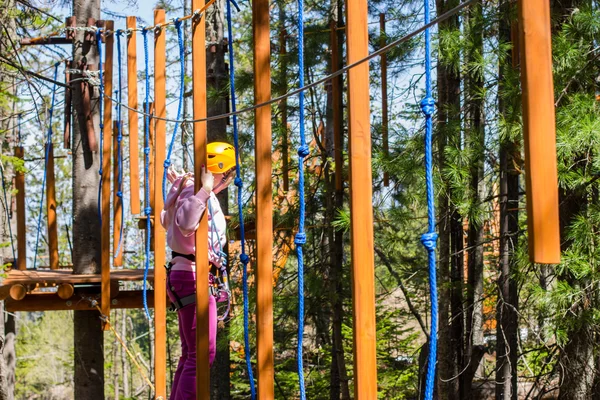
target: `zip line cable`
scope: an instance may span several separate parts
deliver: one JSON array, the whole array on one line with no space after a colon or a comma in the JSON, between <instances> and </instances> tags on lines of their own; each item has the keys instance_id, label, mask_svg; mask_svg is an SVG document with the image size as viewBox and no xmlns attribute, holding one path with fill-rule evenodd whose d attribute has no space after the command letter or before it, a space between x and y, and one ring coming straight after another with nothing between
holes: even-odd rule
<instances>
[{"instance_id":1,"label":"zip line cable","mask_svg":"<svg viewBox=\"0 0 600 400\"><path fill-rule=\"evenodd\" d=\"M44 194L47 176L47 171L49 155L50 146L52 145L52 136L53 130L52 126L53 114L55 104L56 84L53 89L51 102L51 106L49 110L49 124L47 132L46 142L45 157L45 164L42 183L42 187L38 219L36 239L35 247L34 260L34 264L33 269L36 269L37 263L37 259L39 244L39 240L41 228L41 222L43 211L43 206ZM57 79L59 63L55 63L54 80Z\"/></svg>"}]
</instances>

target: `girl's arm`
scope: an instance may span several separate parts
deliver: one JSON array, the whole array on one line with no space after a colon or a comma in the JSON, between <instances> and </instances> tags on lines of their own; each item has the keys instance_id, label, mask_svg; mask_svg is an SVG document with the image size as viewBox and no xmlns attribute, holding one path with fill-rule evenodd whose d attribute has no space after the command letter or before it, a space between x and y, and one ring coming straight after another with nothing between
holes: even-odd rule
<instances>
[{"instance_id":1,"label":"girl's arm","mask_svg":"<svg viewBox=\"0 0 600 400\"><path fill-rule=\"evenodd\" d=\"M191 196L182 201L177 208L174 223L185 237L191 236L195 232L199 225L199 221L206 209L208 199L211 193L202 188L193 196Z\"/></svg>"}]
</instances>

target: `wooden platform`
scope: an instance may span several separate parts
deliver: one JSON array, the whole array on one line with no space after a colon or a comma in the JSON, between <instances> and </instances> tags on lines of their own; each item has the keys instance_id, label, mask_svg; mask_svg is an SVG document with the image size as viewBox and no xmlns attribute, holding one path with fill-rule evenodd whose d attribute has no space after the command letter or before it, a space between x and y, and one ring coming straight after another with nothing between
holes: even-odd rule
<instances>
[{"instance_id":1,"label":"wooden platform","mask_svg":"<svg viewBox=\"0 0 600 400\"><path fill-rule=\"evenodd\" d=\"M0 287L9 286L16 284L30 285L31 284L37 284L41 286L52 286L64 283L69 283L74 285L88 283L101 283L101 274L93 274L75 275L69 270L10 270L7 277L3 281ZM110 281L143 281L144 269L124 269L116 270L111 270ZM154 270L150 269L148 273L148 280L153 282L154 276Z\"/></svg>"}]
</instances>

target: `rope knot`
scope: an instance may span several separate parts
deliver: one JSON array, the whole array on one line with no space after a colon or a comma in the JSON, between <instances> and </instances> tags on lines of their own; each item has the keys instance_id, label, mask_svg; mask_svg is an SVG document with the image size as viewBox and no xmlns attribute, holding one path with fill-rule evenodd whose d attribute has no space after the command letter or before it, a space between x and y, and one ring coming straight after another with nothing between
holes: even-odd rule
<instances>
[{"instance_id":1,"label":"rope knot","mask_svg":"<svg viewBox=\"0 0 600 400\"><path fill-rule=\"evenodd\" d=\"M310 150L308 146L308 145L304 144L306 145L301 145L298 149L298 155L303 158L306 157L310 154Z\"/></svg>"},{"instance_id":2,"label":"rope knot","mask_svg":"<svg viewBox=\"0 0 600 400\"><path fill-rule=\"evenodd\" d=\"M432 115L434 115L433 114L435 110L435 101L432 97L428 96L422 100L420 104L423 114L428 117Z\"/></svg>"},{"instance_id":3,"label":"rope knot","mask_svg":"<svg viewBox=\"0 0 600 400\"><path fill-rule=\"evenodd\" d=\"M151 214L151 210L152 211L151 207L148 207L144 208L144 213L148 218Z\"/></svg>"},{"instance_id":4,"label":"rope knot","mask_svg":"<svg viewBox=\"0 0 600 400\"><path fill-rule=\"evenodd\" d=\"M171 161L172 160L168 159L166 161L165 159L163 166L164 164L164 168L169 168L171 165Z\"/></svg>"},{"instance_id":5,"label":"rope knot","mask_svg":"<svg viewBox=\"0 0 600 400\"><path fill-rule=\"evenodd\" d=\"M247 254L243 253L240 256L240 261L245 265L249 264L250 258Z\"/></svg>"},{"instance_id":6,"label":"rope knot","mask_svg":"<svg viewBox=\"0 0 600 400\"><path fill-rule=\"evenodd\" d=\"M123 195L122 191L117 191L116 196L120 198L124 197L123 196Z\"/></svg>"},{"instance_id":7,"label":"rope knot","mask_svg":"<svg viewBox=\"0 0 600 400\"><path fill-rule=\"evenodd\" d=\"M145 155L149 155L150 153L150 147L145 147L144 149L144 153Z\"/></svg>"},{"instance_id":8,"label":"rope knot","mask_svg":"<svg viewBox=\"0 0 600 400\"><path fill-rule=\"evenodd\" d=\"M98 172L101 177L103 173L103 169L101 167Z\"/></svg>"},{"instance_id":9,"label":"rope knot","mask_svg":"<svg viewBox=\"0 0 600 400\"><path fill-rule=\"evenodd\" d=\"M438 235L436 232L429 232L422 235L420 240L424 247L429 251L435 251Z\"/></svg>"},{"instance_id":10,"label":"rope knot","mask_svg":"<svg viewBox=\"0 0 600 400\"><path fill-rule=\"evenodd\" d=\"M100 129L104 129L104 124L102 123L100 123L99 126Z\"/></svg>"},{"instance_id":11,"label":"rope knot","mask_svg":"<svg viewBox=\"0 0 600 400\"><path fill-rule=\"evenodd\" d=\"M295 244L300 246L305 244L306 242L306 234L303 232L298 232L295 236L294 244L295 242Z\"/></svg>"},{"instance_id":12,"label":"rope knot","mask_svg":"<svg viewBox=\"0 0 600 400\"><path fill-rule=\"evenodd\" d=\"M122 134L118 134L117 137L117 139L120 143L122 140L123 136Z\"/></svg>"},{"instance_id":13,"label":"rope knot","mask_svg":"<svg viewBox=\"0 0 600 400\"><path fill-rule=\"evenodd\" d=\"M237 188L242 188L243 184L243 179L242 181L241 177L236 177L234 181L235 186L239 187Z\"/></svg>"}]
</instances>

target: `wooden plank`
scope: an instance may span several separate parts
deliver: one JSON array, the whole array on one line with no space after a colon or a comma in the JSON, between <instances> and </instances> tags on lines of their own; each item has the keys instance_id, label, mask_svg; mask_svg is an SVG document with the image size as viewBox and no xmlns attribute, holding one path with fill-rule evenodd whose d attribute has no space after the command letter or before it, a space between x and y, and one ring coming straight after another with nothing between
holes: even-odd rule
<instances>
[{"instance_id":1,"label":"wooden plank","mask_svg":"<svg viewBox=\"0 0 600 400\"><path fill-rule=\"evenodd\" d=\"M71 74L66 72L65 77L65 84L67 85L67 89L65 91L64 123L64 127L63 136L64 141L63 148L66 149L70 149L71 145L71 130L72 96L70 81L71 81ZM65 61L65 68L66 70L70 69L71 61ZM68 20L74 20L75 16L67 19Z\"/></svg>"},{"instance_id":2,"label":"wooden plank","mask_svg":"<svg viewBox=\"0 0 600 400\"><path fill-rule=\"evenodd\" d=\"M198 256L196 264L196 314L197 320L196 343L197 352L196 365L196 379L197 391L196 400L210 400L210 386L208 312L208 282L207 278L209 269L207 256ZM203 16L192 21L192 62L194 66L192 70L193 86L193 117L195 120L207 117L206 88L205 18ZM199 190L201 186L201 174L202 166L207 164L206 148L207 140L207 122L195 122L193 126L194 138L194 157L195 191ZM196 254L201 255L208 255L208 226L207 213L203 213L195 236ZM200 10L205 4L205 0L192 0L191 10Z\"/></svg>"},{"instance_id":3,"label":"wooden plank","mask_svg":"<svg viewBox=\"0 0 600 400\"><path fill-rule=\"evenodd\" d=\"M138 106L137 66L137 37L136 32L132 32L128 37L127 44L127 79L128 105L129 109L128 114L129 144L130 183L130 193L131 213L135 215L141 213L140 200L139 158L138 114L134 111ZM127 29L134 29L137 25L136 17L128 16L126 22Z\"/></svg>"},{"instance_id":4,"label":"wooden plank","mask_svg":"<svg viewBox=\"0 0 600 400\"><path fill-rule=\"evenodd\" d=\"M39 284L52 285L64 283L82 284L83 283L96 283L101 282L102 274L88 274L74 275L71 270L42 270L38 269L20 270L13 269L8 272L6 278L2 281L2 286L8 286L16 283L29 284ZM143 281L144 269L124 269L122 270L111 270L110 277L110 281ZM150 269L148 275L148 280L153 281L154 277L154 269Z\"/></svg>"},{"instance_id":5,"label":"wooden plank","mask_svg":"<svg viewBox=\"0 0 600 400\"><path fill-rule=\"evenodd\" d=\"M58 244L58 234L56 208L56 198L55 179L54 164L53 143L46 143L45 147L48 154L48 159L46 169L47 178L46 191L47 230L48 230L49 257L51 269L58 269L59 265Z\"/></svg>"},{"instance_id":6,"label":"wooden plank","mask_svg":"<svg viewBox=\"0 0 600 400\"><path fill-rule=\"evenodd\" d=\"M535 263L552 264L560 263L560 237L556 146L554 92L553 82L551 36L550 5L547 0L538 0L524 1L520 0L518 4L523 119L525 152L527 214L530 261Z\"/></svg>"},{"instance_id":7,"label":"wooden plank","mask_svg":"<svg viewBox=\"0 0 600 400\"><path fill-rule=\"evenodd\" d=\"M18 301L8 298L5 301L6 310L10 312L25 311L48 311L71 310L94 310L96 307L91 307L89 301L81 301L73 299L62 299L55 293L37 293L26 295L22 300ZM122 291L115 298L111 300L111 305L113 309L138 309L143 307L142 298L142 291ZM147 291L149 308L154 308L154 302L153 291Z\"/></svg>"},{"instance_id":8,"label":"wooden plank","mask_svg":"<svg viewBox=\"0 0 600 400\"><path fill-rule=\"evenodd\" d=\"M154 294L156 307L154 315L155 343L154 369L155 377L155 397L166 398L166 296L166 272L164 268L155 268ZM155 94L154 98L157 118L166 118L166 28L155 32L154 54ZM158 219L163 208L163 196L159 184L162 180L164 168L163 163L166 157L165 145L166 141L166 124L164 120L156 119L156 128L154 178L155 185L154 196L154 216ZM160 223L155 223L154 228L154 266L161 266L165 265L165 231ZM165 23L165 10L159 9L154 11L154 25Z\"/></svg>"},{"instance_id":9,"label":"wooden plank","mask_svg":"<svg viewBox=\"0 0 600 400\"><path fill-rule=\"evenodd\" d=\"M389 156L388 129L388 101L387 78L387 53L383 53L381 56L381 85L382 107L382 141L383 153L387 159ZM380 13L380 48L383 48L386 44L385 13ZM383 177L384 187L389 187L389 174L386 170Z\"/></svg>"},{"instance_id":10,"label":"wooden plank","mask_svg":"<svg viewBox=\"0 0 600 400\"><path fill-rule=\"evenodd\" d=\"M256 295L257 309L256 313L257 329L257 363L258 399L266 400L274 398L274 366L273 343L273 210L272 187L272 149L271 126L271 107L262 107L255 110L255 138L256 192L256 221L257 251L256 282ZM271 97L270 34L269 0L254 0L252 6L254 49L254 83L255 105L268 101ZM284 154L284 175L288 173ZM283 147L288 147L286 142Z\"/></svg>"},{"instance_id":11,"label":"wooden plank","mask_svg":"<svg viewBox=\"0 0 600 400\"><path fill-rule=\"evenodd\" d=\"M123 206L123 199L117 195L119 190L118 177L119 171L118 167L119 159L119 155L117 150L118 146L118 121L113 121L113 152L113 219L113 267L119 267L123 265L123 245L119 246L121 234L122 216L121 210ZM121 155L121 161L122 159L122 153Z\"/></svg>"},{"instance_id":12,"label":"wooden plank","mask_svg":"<svg viewBox=\"0 0 600 400\"><path fill-rule=\"evenodd\" d=\"M377 399L377 374L375 308L373 216L372 201L371 137L370 126L369 67L368 63L363 63L349 71L348 75L350 187L351 227L351 243L353 316L355 399ZM368 56L368 12L366 0L346 0L347 42L347 63L351 64Z\"/></svg>"},{"instance_id":13,"label":"wooden plank","mask_svg":"<svg viewBox=\"0 0 600 400\"><path fill-rule=\"evenodd\" d=\"M15 175L16 202L17 232L17 268L20 270L26 270L27 254L26 225L25 193L25 176L23 172L17 171ZM16 158L23 160L24 156L24 150L22 146L15 146L14 153Z\"/></svg>"},{"instance_id":14,"label":"wooden plank","mask_svg":"<svg viewBox=\"0 0 600 400\"><path fill-rule=\"evenodd\" d=\"M112 101L106 96L104 100L103 158L102 162L103 166L101 209L102 220L101 233L101 272L102 278L101 299L101 307L103 315L110 316L110 269L111 265L110 240L110 222L111 158L112 114ZM103 65L104 71L104 90L107 95L112 95L113 71L114 33L105 37L105 61ZM106 30L113 32L114 28L114 21L106 21L105 24ZM108 329L107 324L103 324L103 329Z\"/></svg>"}]
</instances>

